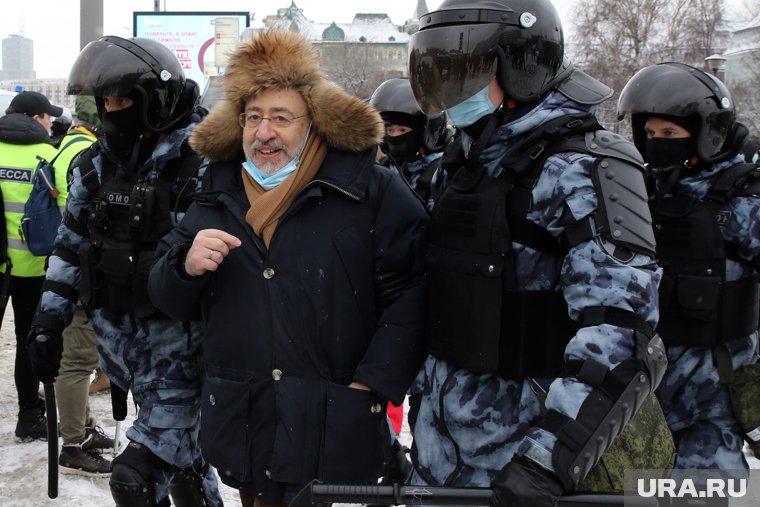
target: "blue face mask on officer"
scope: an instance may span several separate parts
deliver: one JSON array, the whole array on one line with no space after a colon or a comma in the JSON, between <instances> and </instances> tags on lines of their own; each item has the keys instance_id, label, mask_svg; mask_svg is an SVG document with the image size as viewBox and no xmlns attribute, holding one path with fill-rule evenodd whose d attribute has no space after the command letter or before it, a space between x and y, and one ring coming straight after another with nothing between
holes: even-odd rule
<instances>
[{"instance_id":1,"label":"blue face mask on officer","mask_svg":"<svg viewBox=\"0 0 760 507\"><path fill-rule=\"evenodd\" d=\"M475 94L456 105L450 108L446 111L449 118L456 127L461 128L469 126L473 124L482 117L495 111L497 106L492 103L489 97L489 89L490 85L487 86Z\"/></svg>"}]
</instances>

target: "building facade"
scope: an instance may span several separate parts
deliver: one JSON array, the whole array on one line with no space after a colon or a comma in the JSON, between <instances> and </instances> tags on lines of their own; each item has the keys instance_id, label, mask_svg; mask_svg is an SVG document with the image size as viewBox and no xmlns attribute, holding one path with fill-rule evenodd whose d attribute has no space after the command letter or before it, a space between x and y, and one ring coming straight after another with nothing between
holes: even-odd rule
<instances>
[{"instance_id":1,"label":"building facade","mask_svg":"<svg viewBox=\"0 0 760 507\"><path fill-rule=\"evenodd\" d=\"M11 91L36 91L45 95L50 101L53 104L65 107L73 110L75 102L76 96L66 94L67 83L67 79L59 78L61 79L22 79L0 80L0 89Z\"/></svg>"},{"instance_id":2,"label":"building facade","mask_svg":"<svg viewBox=\"0 0 760 507\"><path fill-rule=\"evenodd\" d=\"M34 70L34 64L33 41L20 35L12 35L2 40L2 70L0 70L0 80L29 79L33 79L37 76Z\"/></svg>"},{"instance_id":3,"label":"building facade","mask_svg":"<svg viewBox=\"0 0 760 507\"><path fill-rule=\"evenodd\" d=\"M264 29L278 28L296 31L306 36L314 45L322 67L329 79L343 87L348 92L365 99L369 98L380 83L391 78L408 76L408 46L410 35L419 29L419 18L427 12L426 0L418 0L415 8L403 25L395 25L386 13L357 13L351 23L319 23L308 20L301 9L293 1L289 7L278 9L277 14L266 16L263 21ZM260 29L251 29L242 36L249 36Z\"/></svg>"}]
</instances>

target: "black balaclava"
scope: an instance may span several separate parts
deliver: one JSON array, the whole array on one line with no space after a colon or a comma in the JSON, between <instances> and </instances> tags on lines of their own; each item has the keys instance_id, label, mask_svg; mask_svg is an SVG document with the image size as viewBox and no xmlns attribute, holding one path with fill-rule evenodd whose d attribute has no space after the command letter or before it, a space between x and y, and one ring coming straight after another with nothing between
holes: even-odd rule
<instances>
[{"instance_id":1,"label":"black balaclava","mask_svg":"<svg viewBox=\"0 0 760 507\"><path fill-rule=\"evenodd\" d=\"M146 129L143 123L143 109L142 98L140 94L136 92L132 92L127 97L133 100L133 104L127 108L116 111L110 112L103 111L103 117L102 121L104 133L109 151L117 158L125 161L130 159L133 149Z\"/></svg>"},{"instance_id":2,"label":"black balaclava","mask_svg":"<svg viewBox=\"0 0 760 507\"><path fill-rule=\"evenodd\" d=\"M685 138L646 138L643 155L650 168L661 171L665 169L676 167L690 167L696 163L697 148L696 143L698 138L699 124L699 117L680 117L664 115L656 115L656 117L672 122L690 132L691 137Z\"/></svg>"},{"instance_id":3,"label":"black balaclava","mask_svg":"<svg viewBox=\"0 0 760 507\"><path fill-rule=\"evenodd\" d=\"M383 148L386 153L392 160L398 164L406 162L411 162L419 158L421 148L422 150L424 124L422 116L399 113L394 114L382 113L383 119L387 125L393 124L405 126L413 129L409 132L402 135L393 137L386 134L383 141Z\"/></svg>"}]
</instances>

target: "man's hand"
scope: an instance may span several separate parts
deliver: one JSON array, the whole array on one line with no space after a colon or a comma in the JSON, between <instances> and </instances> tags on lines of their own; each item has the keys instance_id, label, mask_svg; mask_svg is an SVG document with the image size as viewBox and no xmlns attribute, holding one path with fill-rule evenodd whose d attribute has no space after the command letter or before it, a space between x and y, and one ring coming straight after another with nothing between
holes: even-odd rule
<instances>
[{"instance_id":1,"label":"man's hand","mask_svg":"<svg viewBox=\"0 0 760 507\"><path fill-rule=\"evenodd\" d=\"M37 329L33 328L30 332L27 348L31 364L34 372L38 379L44 384L53 384L59 372L63 348L63 342L61 334L55 331L43 329Z\"/></svg>"},{"instance_id":2,"label":"man's hand","mask_svg":"<svg viewBox=\"0 0 760 507\"><path fill-rule=\"evenodd\" d=\"M221 230L215 229L205 229L198 232L185 258L184 268L186 273L193 277L200 276L208 271L215 271L232 249L239 247L242 243L239 239Z\"/></svg>"},{"instance_id":3,"label":"man's hand","mask_svg":"<svg viewBox=\"0 0 760 507\"><path fill-rule=\"evenodd\" d=\"M522 457L512 459L491 484L493 491L490 503L491 507L555 507L563 491L563 487L557 478L552 474L530 459Z\"/></svg>"}]
</instances>

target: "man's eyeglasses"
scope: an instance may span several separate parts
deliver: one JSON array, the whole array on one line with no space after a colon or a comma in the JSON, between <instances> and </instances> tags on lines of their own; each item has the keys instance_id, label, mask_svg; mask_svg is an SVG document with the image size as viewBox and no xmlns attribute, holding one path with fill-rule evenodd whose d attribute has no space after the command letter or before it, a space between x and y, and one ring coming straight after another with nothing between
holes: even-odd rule
<instances>
[{"instance_id":1,"label":"man's eyeglasses","mask_svg":"<svg viewBox=\"0 0 760 507\"><path fill-rule=\"evenodd\" d=\"M281 128L286 128L292 125L296 120L310 115L307 114L294 117L283 115L275 115L270 118L254 113L251 114L243 113L239 115L239 123L241 127L255 128L259 127L263 120L269 120L273 126Z\"/></svg>"}]
</instances>

